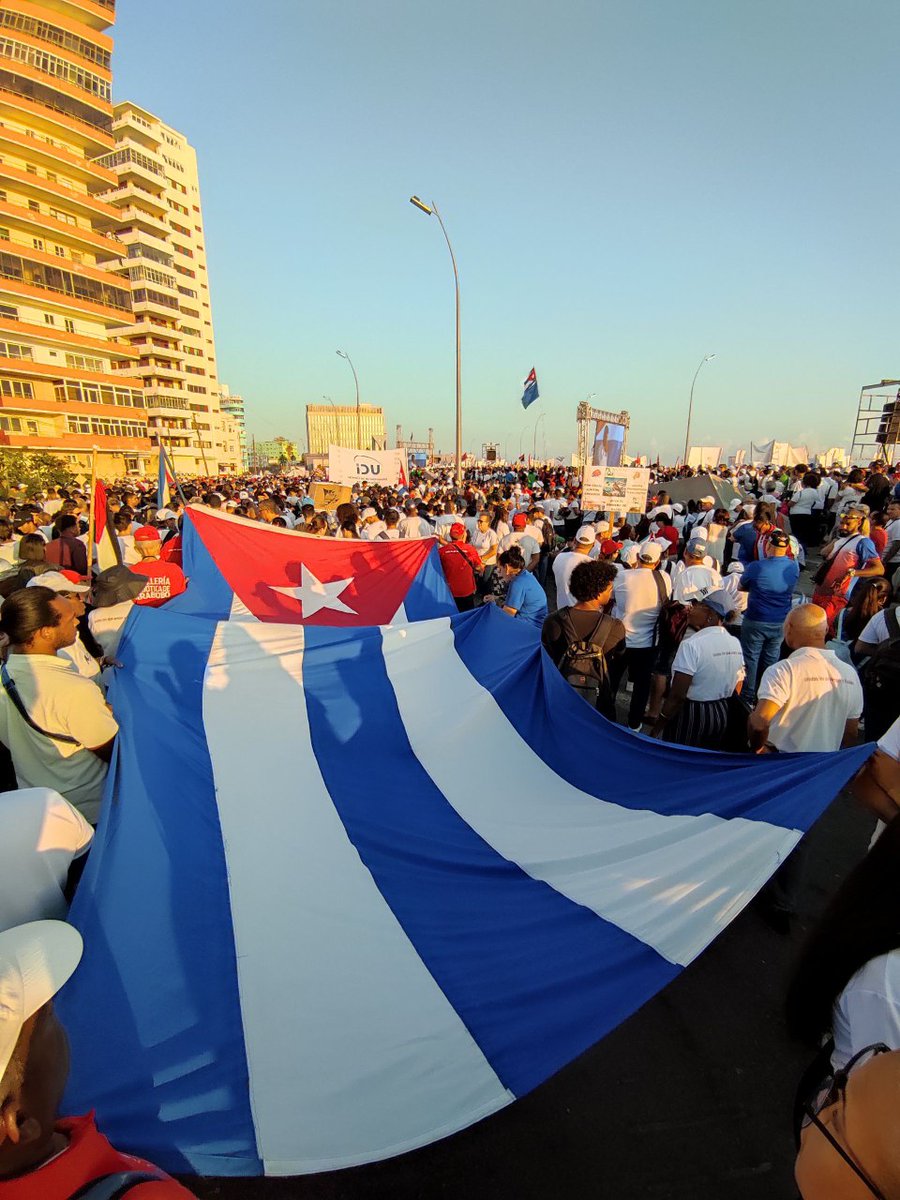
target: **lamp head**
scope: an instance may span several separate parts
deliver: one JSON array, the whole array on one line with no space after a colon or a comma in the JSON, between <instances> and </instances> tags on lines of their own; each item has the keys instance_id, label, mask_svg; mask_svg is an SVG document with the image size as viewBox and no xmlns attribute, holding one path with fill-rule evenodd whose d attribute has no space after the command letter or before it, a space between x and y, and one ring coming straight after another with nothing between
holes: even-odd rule
<instances>
[{"instance_id":1,"label":"lamp head","mask_svg":"<svg viewBox=\"0 0 900 1200\"><path fill-rule=\"evenodd\" d=\"M417 196L410 197L410 203L428 215L432 215L433 209L424 202Z\"/></svg>"}]
</instances>

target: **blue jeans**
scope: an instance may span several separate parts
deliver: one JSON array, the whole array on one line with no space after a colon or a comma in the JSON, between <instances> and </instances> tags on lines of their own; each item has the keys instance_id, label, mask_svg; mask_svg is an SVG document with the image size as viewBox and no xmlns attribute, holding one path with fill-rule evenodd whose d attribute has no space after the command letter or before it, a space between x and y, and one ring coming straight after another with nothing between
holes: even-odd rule
<instances>
[{"instance_id":1,"label":"blue jeans","mask_svg":"<svg viewBox=\"0 0 900 1200\"><path fill-rule=\"evenodd\" d=\"M764 671L777 661L783 637L783 622L763 622L746 618L742 621L740 638L746 672L746 677L742 691L742 697L748 701L756 701L758 683Z\"/></svg>"}]
</instances>

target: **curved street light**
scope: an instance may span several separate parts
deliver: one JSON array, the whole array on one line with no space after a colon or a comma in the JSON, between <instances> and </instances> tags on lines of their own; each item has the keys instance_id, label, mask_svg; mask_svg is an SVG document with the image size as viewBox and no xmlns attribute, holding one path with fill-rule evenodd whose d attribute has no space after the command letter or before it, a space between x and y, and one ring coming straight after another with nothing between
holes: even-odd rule
<instances>
[{"instance_id":1,"label":"curved street light","mask_svg":"<svg viewBox=\"0 0 900 1200\"><path fill-rule=\"evenodd\" d=\"M449 251L454 275L455 293L456 359L456 428L455 451L455 473L457 488L462 486L462 448L461 370L460 307L460 291L458 269L453 249L438 208L433 201L430 206L415 195L410 198L410 203L427 215L435 215L439 223Z\"/></svg>"},{"instance_id":2,"label":"curved street light","mask_svg":"<svg viewBox=\"0 0 900 1200\"><path fill-rule=\"evenodd\" d=\"M357 449L363 449L361 435L360 395L358 377L354 366L350 357L345 351L338 349L336 354L346 360L350 366L353 374L355 384L356 394L357 436Z\"/></svg>"},{"instance_id":3,"label":"curved street light","mask_svg":"<svg viewBox=\"0 0 900 1200\"><path fill-rule=\"evenodd\" d=\"M697 367L691 384L689 406L687 421L683 462L683 466L687 466L693 401L694 386L701 369L708 362L715 358L717 354L713 353L705 356Z\"/></svg>"},{"instance_id":4,"label":"curved street light","mask_svg":"<svg viewBox=\"0 0 900 1200\"><path fill-rule=\"evenodd\" d=\"M541 413L537 418L534 425L533 446L533 459L536 459L536 445L538 424L545 419L546 413Z\"/></svg>"}]
</instances>

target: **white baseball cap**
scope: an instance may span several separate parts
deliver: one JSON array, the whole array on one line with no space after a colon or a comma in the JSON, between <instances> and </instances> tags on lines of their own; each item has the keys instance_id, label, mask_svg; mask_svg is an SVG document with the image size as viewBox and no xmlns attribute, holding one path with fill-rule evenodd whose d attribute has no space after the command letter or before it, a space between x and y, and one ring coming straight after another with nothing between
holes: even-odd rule
<instances>
[{"instance_id":1,"label":"white baseball cap","mask_svg":"<svg viewBox=\"0 0 900 1200\"><path fill-rule=\"evenodd\" d=\"M377 518L377 513L375 509L371 507L368 507L362 510L361 517L362 520L366 520L370 518Z\"/></svg>"},{"instance_id":2,"label":"white baseball cap","mask_svg":"<svg viewBox=\"0 0 900 1200\"><path fill-rule=\"evenodd\" d=\"M157 511L155 519L159 521L173 519L177 519L177 514L169 508L162 508Z\"/></svg>"},{"instance_id":3,"label":"white baseball cap","mask_svg":"<svg viewBox=\"0 0 900 1200\"><path fill-rule=\"evenodd\" d=\"M72 581L60 572L56 571L48 571L35 576L26 583L25 587L46 587L56 592L72 592L82 594L89 592L89 585Z\"/></svg>"},{"instance_id":4,"label":"white baseball cap","mask_svg":"<svg viewBox=\"0 0 900 1200\"><path fill-rule=\"evenodd\" d=\"M660 561L662 550L660 545L655 539L643 542L638 549L638 556L641 561L655 563Z\"/></svg>"},{"instance_id":5,"label":"white baseball cap","mask_svg":"<svg viewBox=\"0 0 900 1200\"><path fill-rule=\"evenodd\" d=\"M715 504L716 500L714 496L708 495L701 498L700 503L706 503Z\"/></svg>"},{"instance_id":6,"label":"white baseball cap","mask_svg":"<svg viewBox=\"0 0 900 1200\"><path fill-rule=\"evenodd\" d=\"M690 532L690 541L701 540L705 541L708 540L709 534L706 526L694 526Z\"/></svg>"},{"instance_id":7,"label":"white baseball cap","mask_svg":"<svg viewBox=\"0 0 900 1200\"><path fill-rule=\"evenodd\" d=\"M59 991L75 971L83 953L83 940L76 929L62 921L44 920L21 925L0 933L0 1080L4 1075L25 1023Z\"/></svg>"},{"instance_id":8,"label":"white baseball cap","mask_svg":"<svg viewBox=\"0 0 900 1200\"><path fill-rule=\"evenodd\" d=\"M575 542L588 545L595 544L596 536L593 526L586 525L579 528L575 536Z\"/></svg>"}]
</instances>

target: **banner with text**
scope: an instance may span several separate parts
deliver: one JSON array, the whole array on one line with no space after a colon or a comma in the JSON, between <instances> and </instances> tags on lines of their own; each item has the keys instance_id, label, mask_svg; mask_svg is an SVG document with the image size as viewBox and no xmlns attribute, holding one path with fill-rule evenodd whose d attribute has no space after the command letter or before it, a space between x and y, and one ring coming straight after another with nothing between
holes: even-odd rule
<instances>
[{"instance_id":1,"label":"banner with text","mask_svg":"<svg viewBox=\"0 0 900 1200\"><path fill-rule=\"evenodd\" d=\"M617 513L636 512L643 513L646 509L650 473L649 468L600 466L590 464L584 467L582 505L584 511L599 510Z\"/></svg>"},{"instance_id":2,"label":"banner with text","mask_svg":"<svg viewBox=\"0 0 900 1200\"><path fill-rule=\"evenodd\" d=\"M406 465L404 461L405 450L366 451L329 445L329 481L333 484L351 486L356 483L364 485L369 483L396 487L405 477Z\"/></svg>"}]
</instances>

